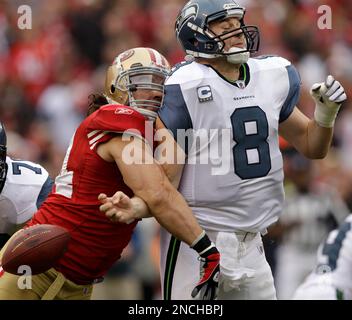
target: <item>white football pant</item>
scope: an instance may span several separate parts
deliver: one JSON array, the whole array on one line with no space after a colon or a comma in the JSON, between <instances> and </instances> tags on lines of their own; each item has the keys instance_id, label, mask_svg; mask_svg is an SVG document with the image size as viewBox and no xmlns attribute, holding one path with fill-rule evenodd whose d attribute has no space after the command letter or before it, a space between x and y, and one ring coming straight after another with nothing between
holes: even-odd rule
<instances>
[{"instance_id":1,"label":"white football pant","mask_svg":"<svg viewBox=\"0 0 352 320\"><path fill-rule=\"evenodd\" d=\"M218 300L242 300L246 299L255 300L263 300L276 299L276 294L271 270L266 260L260 233L238 232L234 233L207 231L207 234L216 245L221 254L220 268L221 272L219 283L219 287ZM176 239L163 229L161 230L161 266L162 298L168 300L187 300L191 299L191 292L199 280L200 274L200 263L198 254L186 244Z\"/></svg>"}]
</instances>

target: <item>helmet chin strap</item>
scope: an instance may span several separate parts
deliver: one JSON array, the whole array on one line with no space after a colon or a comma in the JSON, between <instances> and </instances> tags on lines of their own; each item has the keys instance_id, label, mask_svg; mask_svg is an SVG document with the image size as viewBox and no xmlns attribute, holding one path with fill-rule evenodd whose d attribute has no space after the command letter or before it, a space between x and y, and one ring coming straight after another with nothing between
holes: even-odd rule
<instances>
[{"instance_id":1,"label":"helmet chin strap","mask_svg":"<svg viewBox=\"0 0 352 320\"><path fill-rule=\"evenodd\" d=\"M250 56L250 53L248 52L249 51L236 53L236 52L241 51L243 51L243 48L233 47L231 47L226 53L234 53L232 54L227 56L227 60L229 63L236 64L242 64L247 62Z\"/></svg>"},{"instance_id":2,"label":"helmet chin strap","mask_svg":"<svg viewBox=\"0 0 352 320\"><path fill-rule=\"evenodd\" d=\"M105 97L109 104L118 104L118 103L106 95L104 94Z\"/></svg>"}]
</instances>

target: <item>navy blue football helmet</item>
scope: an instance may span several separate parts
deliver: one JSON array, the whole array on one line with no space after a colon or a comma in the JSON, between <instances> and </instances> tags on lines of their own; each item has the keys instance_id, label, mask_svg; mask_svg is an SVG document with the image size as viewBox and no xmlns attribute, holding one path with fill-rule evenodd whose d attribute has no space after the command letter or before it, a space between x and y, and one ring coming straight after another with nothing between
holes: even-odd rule
<instances>
[{"instance_id":1,"label":"navy blue football helmet","mask_svg":"<svg viewBox=\"0 0 352 320\"><path fill-rule=\"evenodd\" d=\"M175 26L176 35L186 53L195 57L214 58L221 56L226 56L246 52L253 53L258 51L260 42L259 31L256 26L246 26L244 22L245 9L232 0L190 0L182 9L177 18ZM215 21L220 21L230 17L238 18L241 24L241 28L232 29L225 33L221 34L221 36L217 35L210 29L209 24ZM243 50L234 52L224 52L225 45L224 40L236 36L241 33L245 35L247 47Z\"/></svg>"},{"instance_id":2,"label":"navy blue football helmet","mask_svg":"<svg viewBox=\"0 0 352 320\"><path fill-rule=\"evenodd\" d=\"M6 159L7 151L7 138L6 134L5 129L2 123L0 121L0 193L4 185L6 179L7 171Z\"/></svg>"}]
</instances>

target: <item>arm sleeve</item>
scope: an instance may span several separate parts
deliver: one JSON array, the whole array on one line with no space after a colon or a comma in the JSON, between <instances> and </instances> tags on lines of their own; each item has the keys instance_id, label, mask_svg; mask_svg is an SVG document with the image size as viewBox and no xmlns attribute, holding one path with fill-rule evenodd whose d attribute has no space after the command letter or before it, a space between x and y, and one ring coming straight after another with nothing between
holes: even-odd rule
<instances>
[{"instance_id":1,"label":"arm sleeve","mask_svg":"<svg viewBox=\"0 0 352 320\"><path fill-rule=\"evenodd\" d=\"M88 130L99 130L111 132L123 132L130 129L134 129L139 131L144 136L145 127L145 117L135 110L131 108L125 106L115 105L110 105L105 107L100 108L94 115L91 120L88 126Z\"/></svg>"},{"instance_id":2,"label":"arm sleeve","mask_svg":"<svg viewBox=\"0 0 352 320\"><path fill-rule=\"evenodd\" d=\"M53 180L52 180L49 175L48 177L42 186L42 187L38 196L36 203L38 209L45 200L50 193L52 189L53 184Z\"/></svg>"},{"instance_id":3,"label":"arm sleeve","mask_svg":"<svg viewBox=\"0 0 352 320\"><path fill-rule=\"evenodd\" d=\"M284 103L281 109L279 122L282 122L286 120L290 115L293 111L294 107L296 106L299 99L300 94L300 90L301 80L298 72L294 66L290 64L290 65L286 66L287 74L288 72L289 89L288 94Z\"/></svg>"},{"instance_id":4,"label":"arm sleeve","mask_svg":"<svg viewBox=\"0 0 352 320\"><path fill-rule=\"evenodd\" d=\"M185 101L180 85L177 84L165 85L165 94L163 103L162 107L159 112L159 116L160 120L164 123L165 127L170 130L178 144L186 151L188 150L187 145L187 139L184 139L185 135L185 131L189 129L193 129L192 120Z\"/></svg>"},{"instance_id":5,"label":"arm sleeve","mask_svg":"<svg viewBox=\"0 0 352 320\"><path fill-rule=\"evenodd\" d=\"M117 105L110 105L100 108L99 110L92 114L92 118L87 126L88 133L87 134L90 146L92 150L97 148L96 147L101 143L108 141L117 133L131 135L144 138L147 126L149 125L144 116L134 109L125 106Z\"/></svg>"}]
</instances>

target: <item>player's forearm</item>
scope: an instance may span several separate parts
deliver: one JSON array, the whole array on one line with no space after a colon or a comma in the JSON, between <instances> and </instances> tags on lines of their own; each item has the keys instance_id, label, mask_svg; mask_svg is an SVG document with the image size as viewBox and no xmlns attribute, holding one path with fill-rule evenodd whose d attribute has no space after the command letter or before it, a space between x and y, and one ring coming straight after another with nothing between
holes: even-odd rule
<instances>
[{"instance_id":1,"label":"player's forearm","mask_svg":"<svg viewBox=\"0 0 352 320\"><path fill-rule=\"evenodd\" d=\"M333 132L333 128L328 128L320 126L316 121L312 119L309 122L307 127L306 144L305 156L312 159L321 159L325 157L328 152L332 140Z\"/></svg>"},{"instance_id":2,"label":"player's forearm","mask_svg":"<svg viewBox=\"0 0 352 320\"><path fill-rule=\"evenodd\" d=\"M319 159L325 157L329 149L332 139L333 129L324 127L318 124L315 119L310 119L301 112L296 107L289 118L284 122L280 124L280 134L300 152L306 157L312 159Z\"/></svg>"},{"instance_id":3,"label":"player's forearm","mask_svg":"<svg viewBox=\"0 0 352 320\"><path fill-rule=\"evenodd\" d=\"M309 149L309 154L311 158L323 158L327 153L331 143L335 121L341 105L347 98L343 87L340 82L335 80L333 76L329 75L323 83L317 83L312 85L310 92L311 95L316 104L314 114L314 120L309 120L307 137Z\"/></svg>"},{"instance_id":4,"label":"player's forearm","mask_svg":"<svg viewBox=\"0 0 352 320\"><path fill-rule=\"evenodd\" d=\"M201 227L200 227L191 210L187 205L181 195L177 195L177 197L170 197L170 200L161 203L161 205L150 209L152 210L154 216L162 226L180 240L190 245L195 241L203 231Z\"/></svg>"},{"instance_id":5,"label":"player's forearm","mask_svg":"<svg viewBox=\"0 0 352 320\"><path fill-rule=\"evenodd\" d=\"M153 195L148 192L142 192L141 197L146 201L151 213L162 226L180 240L190 245L197 239L202 232L202 230L188 205L181 195L168 183L158 194Z\"/></svg>"},{"instance_id":6,"label":"player's forearm","mask_svg":"<svg viewBox=\"0 0 352 320\"><path fill-rule=\"evenodd\" d=\"M136 196L132 198L131 199L132 205L134 213L134 219L139 219L152 217L152 215L147 205L144 200Z\"/></svg>"},{"instance_id":7,"label":"player's forearm","mask_svg":"<svg viewBox=\"0 0 352 320\"><path fill-rule=\"evenodd\" d=\"M180 240L190 245L200 236L202 230L186 202L169 181L162 168L154 159L151 150L141 143L135 143L134 148L137 163L127 164L121 155L123 152L117 148L112 148L111 151L123 177L125 184L133 191L134 195L144 200L153 216L157 219L160 224L176 237ZM124 147L123 141L116 139L117 147ZM138 154L141 158L137 158Z\"/></svg>"},{"instance_id":8,"label":"player's forearm","mask_svg":"<svg viewBox=\"0 0 352 320\"><path fill-rule=\"evenodd\" d=\"M166 163L162 165L162 167L167 177L173 186L177 189L178 189L182 175L184 164L168 164Z\"/></svg>"}]
</instances>

